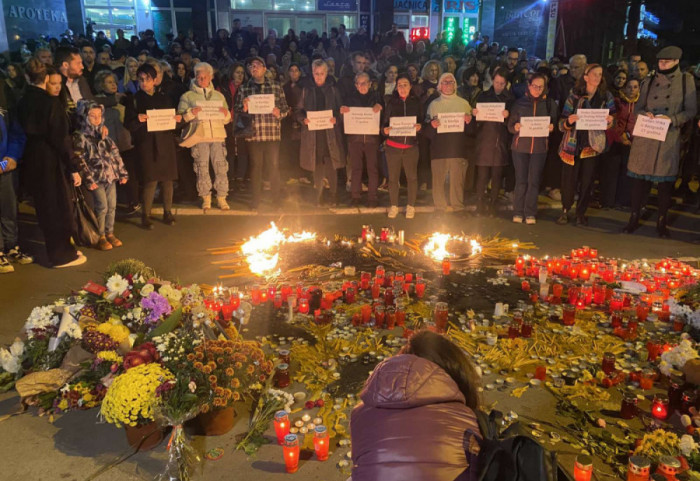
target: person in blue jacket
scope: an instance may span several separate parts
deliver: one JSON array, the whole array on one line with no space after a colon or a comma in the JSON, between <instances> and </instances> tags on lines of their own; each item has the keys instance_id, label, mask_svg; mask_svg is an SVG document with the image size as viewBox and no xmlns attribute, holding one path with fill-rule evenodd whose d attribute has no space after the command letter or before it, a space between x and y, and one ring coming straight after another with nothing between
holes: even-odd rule
<instances>
[{"instance_id":1,"label":"person in blue jacket","mask_svg":"<svg viewBox=\"0 0 700 481\"><path fill-rule=\"evenodd\" d=\"M17 168L23 153L26 137L16 119L12 119L7 109L8 104L4 89L0 89L0 274L14 272L13 263L28 264L33 262L33 258L20 250L18 243L17 212L17 199L15 189L17 182Z\"/></svg>"}]
</instances>

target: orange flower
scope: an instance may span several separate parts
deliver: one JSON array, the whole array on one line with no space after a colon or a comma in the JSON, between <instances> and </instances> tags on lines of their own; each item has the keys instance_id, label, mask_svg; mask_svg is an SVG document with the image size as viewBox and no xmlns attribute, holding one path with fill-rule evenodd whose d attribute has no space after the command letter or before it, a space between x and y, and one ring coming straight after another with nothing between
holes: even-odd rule
<instances>
[{"instance_id":1,"label":"orange flower","mask_svg":"<svg viewBox=\"0 0 700 481\"><path fill-rule=\"evenodd\" d=\"M225 362L224 358L220 357L219 356L216 360L216 361L218 365L223 365Z\"/></svg>"},{"instance_id":2,"label":"orange flower","mask_svg":"<svg viewBox=\"0 0 700 481\"><path fill-rule=\"evenodd\" d=\"M237 369L241 369L243 366L242 362L238 361L240 362L235 362L234 367Z\"/></svg>"},{"instance_id":3,"label":"orange flower","mask_svg":"<svg viewBox=\"0 0 700 481\"><path fill-rule=\"evenodd\" d=\"M196 352L195 356L197 360L201 361L202 360L204 359L204 356L202 352L200 351L198 352Z\"/></svg>"},{"instance_id":4,"label":"orange flower","mask_svg":"<svg viewBox=\"0 0 700 481\"><path fill-rule=\"evenodd\" d=\"M218 380L216 376L214 375L210 375L208 379L209 379L209 382L213 384L217 382Z\"/></svg>"},{"instance_id":5,"label":"orange flower","mask_svg":"<svg viewBox=\"0 0 700 481\"><path fill-rule=\"evenodd\" d=\"M264 382L266 380L266 376L263 374L262 374L258 376L258 378L260 382Z\"/></svg>"},{"instance_id":6,"label":"orange flower","mask_svg":"<svg viewBox=\"0 0 700 481\"><path fill-rule=\"evenodd\" d=\"M229 356L233 354L233 349L231 347L227 347L224 349L224 353Z\"/></svg>"},{"instance_id":7,"label":"orange flower","mask_svg":"<svg viewBox=\"0 0 700 481\"><path fill-rule=\"evenodd\" d=\"M253 374L255 371L255 365L251 364L249 364L246 369L247 374Z\"/></svg>"},{"instance_id":8,"label":"orange flower","mask_svg":"<svg viewBox=\"0 0 700 481\"><path fill-rule=\"evenodd\" d=\"M226 388L224 390L224 396L226 399L230 399L232 397L233 393L230 389Z\"/></svg>"},{"instance_id":9,"label":"orange flower","mask_svg":"<svg viewBox=\"0 0 700 481\"><path fill-rule=\"evenodd\" d=\"M196 356L192 353L188 353L187 356L187 360L191 362L192 361L194 361L195 357Z\"/></svg>"},{"instance_id":10,"label":"orange flower","mask_svg":"<svg viewBox=\"0 0 700 481\"><path fill-rule=\"evenodd\" d=\"M226 367L225 373L227 376L232 377L234 374L234 369L230 367L228 367L227 369Z\"/></svg>"},{"instance_id":11,"label":"orange flower","mask_svg":"<svg viewBox=\"0 0 700 481\"><path fill-rule=\"evenodd\" d=\"M210 374L212 371L211 367L208 364L201 369L205 374Z\"/></svg>"},{"instance_id":12,"label":"orange flower","mask_svg":"<svg viewBox=\"0 0 700 481\"><path fill-rule=\"evenodd\" d=\"M215 390L215 394L218 396L224 396L225 392L223 388L221 387L216 387Z\"/></svg>"},{"instance_id":13,"label":"orange flower","mask_svg":"<svg viewBox=\"0 0 700 481\"><path fill-rule=\"evenodd\" d=\"M241 384L239 379L237 378L233 378L231 381L231 387L235 389L240 387Z\"/></svg>"},{"instance_id":14,"label":"orange flower","mask_svg":"<svg viewBox=\"0 0 700 481\"><path fill-rule=\"evenodd\" d=\"M239 401L241 398L241 394L236 391L237 392L233 392L233 396L232 396L234 401Z\"/></svg>"},{"instance_id":15,"label":"orange flower","mask_svg":"<svg viewBox=\"0 0 700 481\"><path fill-rule=\"evenodd\" d=\"M200 372L203 368L203 364L200 362L195 362L194 365L195 369L200 370Z\"/></svg>"}]
</instances>

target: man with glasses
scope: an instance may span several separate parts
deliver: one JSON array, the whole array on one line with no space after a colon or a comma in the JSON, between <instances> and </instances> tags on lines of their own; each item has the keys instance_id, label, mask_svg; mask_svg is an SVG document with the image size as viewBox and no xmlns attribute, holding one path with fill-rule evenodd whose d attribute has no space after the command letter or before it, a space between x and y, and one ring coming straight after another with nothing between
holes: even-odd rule
<instances>
[{"instance_id":1,"label":"man with glasses","mask_svg":"<svg viewBox=\"0 0 700 481\"><path fill-rule=\"evenodd\" d=\"M271 185L272 204L276 209L281 207L281 193L279 165L279 152L281 136L281 119L288 115L290 110L285 97L283 90L278 82L270 79L265 74L267 69L264 60L259 57L251 57L246 60L246 68L250 76L250 80L239 88L235 101L234 112L244 120L252 123L253 135L245 139L248 143L249 155L251 169L252 201L249 208L254 211L258 209L261 198L263 165L267 162L267 171ZM250 101L249 97L253 95L265 95L274 94L274 107L271 113L257 114L249 114L248 109Z\"/></svg>"},{"instance_id":2,"label":"man with glasses","mask_svg":"<svg viewBox=\"0 0 700 481\"><path fill-rule=\"evenodd\" d=\"M518 48L512 47L508 49L506 57L506 65L508 73L507 78L512 85L515 75L517 74L517 66L520 59L520 53Z\"/></svg>"},{"instance_id":3,"label":"man with glasses","mask_svg":"<svg viewBox=\"0 0 700 481\"><path fill-rule=\"evenodd\" d=\"M347 134L346 138L348 149L348 154L351 166L351 178L352 206L360 206L361 200L363 165L363 155L366 162L368 178L368 207L376 207L378 203L377 195L378 179L377 157L379 144L379 135L357 135ZM351 107L371 107L374 112L380 112L382 108L379 93L375 90L371 90L371 81L368 73L362 72L355 75L355 90L343 99L343 105L340 109L341 115L349 112Z\"/></svg>"}]
</instances>

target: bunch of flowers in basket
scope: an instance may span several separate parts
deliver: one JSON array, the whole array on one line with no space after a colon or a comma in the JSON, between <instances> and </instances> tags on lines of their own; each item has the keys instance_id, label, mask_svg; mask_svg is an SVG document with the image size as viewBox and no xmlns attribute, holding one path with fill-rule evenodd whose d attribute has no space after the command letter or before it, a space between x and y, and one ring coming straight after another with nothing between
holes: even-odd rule
<instances>
[{"instance_id":1,"label":"bunch of flowers in basket","mask_svg":"<svg viewBox=\"0 0 700 481\"><path fill-rule=\"evenodd\" d=\"M107 422L120 426L124 425L135 426L148 423L154 420L154 409L158 401L156 390L166 381L174 378L172 373L157 363L140 364L128 370L114 379L108 389L101 406L101 413Z\"/></svg>"},{"instance_id":2,"label":"bunch of flowers in basket","mask_svg":"<svg viewBox=\"0 0 700 481\"><path fill-rule=\"evenodd\" d=\"M186 356L187 360L195 370L204 374L213 394L211 402L202 407L205 413L213 408L225 408L240 400L251 391L253 384L263 383L269 377L273 370L273 362L265 359L264 353L256 341L245 341L239 338L229 340L205 340Z\"/></svg>"}]
</instances>

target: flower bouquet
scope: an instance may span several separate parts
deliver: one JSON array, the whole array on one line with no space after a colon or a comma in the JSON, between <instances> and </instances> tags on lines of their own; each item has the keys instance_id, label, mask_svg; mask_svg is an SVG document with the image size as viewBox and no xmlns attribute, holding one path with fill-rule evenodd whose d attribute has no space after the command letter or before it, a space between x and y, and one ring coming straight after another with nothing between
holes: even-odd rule
<instances>
[{"instance_id":1,"label":"flower bouquet","mask_svg":"<svg viewBox=\"0 0 700 481\"><path fill-rule=\"evenodd\" d=\"M237 444L236 449L242 450L248 455L254 454L258 450L260 446L270 442L263 435L270 425L277 411L283 410L287 412L291 412L291 406L295 401L293 395L285 391L273 389L267 389L259 398L249 424L249 430L245 437Z\"/></svg>"}]
</instances>

